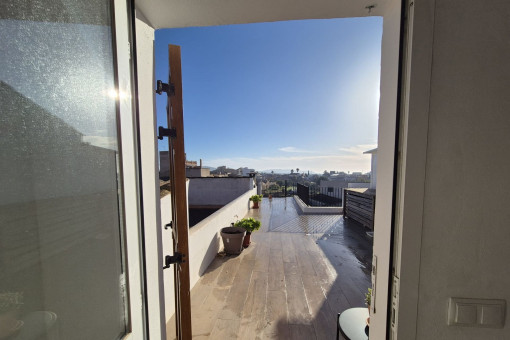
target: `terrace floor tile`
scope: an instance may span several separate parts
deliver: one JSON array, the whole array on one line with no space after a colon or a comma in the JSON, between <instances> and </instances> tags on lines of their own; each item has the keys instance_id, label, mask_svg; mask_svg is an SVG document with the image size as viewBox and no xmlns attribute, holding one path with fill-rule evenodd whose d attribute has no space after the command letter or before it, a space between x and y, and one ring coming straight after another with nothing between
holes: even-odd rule
<instances>
[{"instance_id":1,"label":"terrace floor tile","mask_svg":"<svg viewBox=\"0 0 510 340\"><path fill-rule=\"evenodd\" d=\"M323 339L334 339L336 332L336 315L347 308L364 306L364 294L370 286L370 276L372 253L372 239L366 235L364 227L348 219L344 220L342 215L301 215L292 197L284 198L263 199L260 209L251 209L247 216L262 220L261 229L253 233L251 246L238 256L218 255L192 290L192 323L194 339ZM175 339L174 318L167 323L168 339Z\"/></svg>"}]
</instances>

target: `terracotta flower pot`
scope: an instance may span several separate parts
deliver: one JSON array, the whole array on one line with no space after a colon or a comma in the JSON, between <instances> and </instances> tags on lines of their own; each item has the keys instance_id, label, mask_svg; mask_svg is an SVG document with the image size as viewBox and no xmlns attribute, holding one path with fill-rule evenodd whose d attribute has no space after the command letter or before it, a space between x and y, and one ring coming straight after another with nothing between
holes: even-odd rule
<instances>
[{"instance_id":1,"label":"terracotta flower pot","mask_svg":"<svg viewBox=\"0 0 510 340\"><path fill-rule=\"evenodd\" d=\"M243 247L245 248L249 247L249 246L251 242L251 232L246 232L246 234L243 241Z\"/></svg>"},{"instance_id":2,"label":"terracotta flower pot","mask_svg":"<svg viewBox=\"0 0 510 340\"><path fill-rule=\"evenodd\" d=\"M259 207L259 202L258 201L254 201L253 203L253 207L254 209L258 209Z\"/></svg>"}]
</instances>

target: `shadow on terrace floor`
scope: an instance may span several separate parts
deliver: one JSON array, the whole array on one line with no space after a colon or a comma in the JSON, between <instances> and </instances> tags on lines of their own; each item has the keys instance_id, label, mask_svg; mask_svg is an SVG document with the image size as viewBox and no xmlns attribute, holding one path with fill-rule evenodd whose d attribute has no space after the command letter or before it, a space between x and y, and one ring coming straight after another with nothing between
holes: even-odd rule
<instances>
[{"instance_id":1,"label":"shadow on terrace floor","mask_svg":"<svg viewBox=\"0 0 510 340\"><path fill-rule=\"evenodd\" d=\"M356 223L343 219L342 215L300 215L292 198L275 198L271 201L264 198L260 210L252 209L248 215L262 220L262 229L252 234L252 244L238 256L217 256L192 291L192 318L194 339L334 339L336 332L336 314L348 308L364 306L364 294L370 285L370 273L372 253L372 240L366 236L364 228ZM174 319L168 322L169 340L174 338Z\"/></svg>"}]
</instances>

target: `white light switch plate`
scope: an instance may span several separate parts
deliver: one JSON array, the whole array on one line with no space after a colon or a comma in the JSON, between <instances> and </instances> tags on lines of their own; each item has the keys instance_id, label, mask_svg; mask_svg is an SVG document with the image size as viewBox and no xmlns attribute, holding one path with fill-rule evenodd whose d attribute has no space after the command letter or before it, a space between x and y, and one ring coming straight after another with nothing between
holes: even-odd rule
<instances>
[{"instance_id":1,"label":"white light switch plate","mask_svg":"<svg viewBox=\"0 0 510 340\"><path fill-rule=\"evenodd\" d=\"M450 298L448 308L448 325L455 326L490 328L503 328L505 322L506 312L506 300L490 299L480 299L458 298Z\"/></svg>"}]
</instances>

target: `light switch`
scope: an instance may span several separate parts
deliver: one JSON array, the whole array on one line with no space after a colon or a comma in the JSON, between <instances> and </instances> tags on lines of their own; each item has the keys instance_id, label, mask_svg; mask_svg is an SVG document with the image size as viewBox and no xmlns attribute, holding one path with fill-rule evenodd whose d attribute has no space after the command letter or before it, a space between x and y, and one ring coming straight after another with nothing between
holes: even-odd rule
<instances>
[{"instance_id":1,"label":"light switch","mask_svg":"<svg viewBox=\"0 0 510 340\"><path fill-rule=\"evenodd\" d=\"M505 322L506 306L506 300L488 299L449 298L448 315L448 325L456 326L469 327L494 328L502 328Z\"/></svg>"},{"instance_id":2,"label":"light switch","mask_svg":"<svg viewBox=\"0 0 510 340\"><path fill-rule=\"evenodd\" d=\"M477 307L478 306L469 304L457 303L456 306L456 310L455 323L458 324L463 324L468 325L477 323Z\"/></svg>"},{"instance_id":3,"label":"light switch","mask_svg":"<svg viewBox=\"0 0 510 340\"><path fill-rule=\"evenodd\" d=\"M504 311L501 305L496 305L482 305L481 312L481 324L486 327L493 327L502 328L504 323Z\"/></svg>"}]
</instances>

